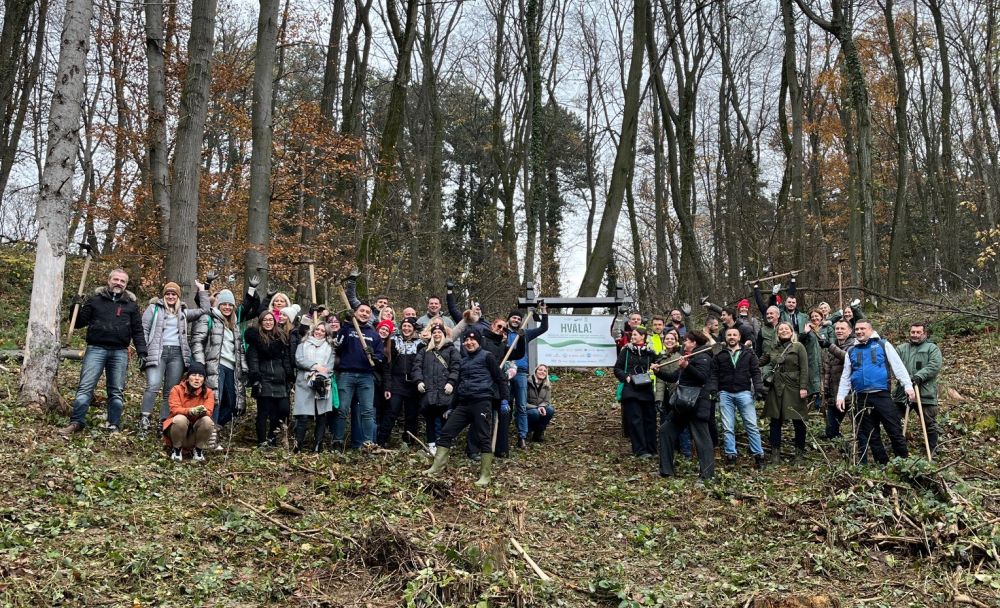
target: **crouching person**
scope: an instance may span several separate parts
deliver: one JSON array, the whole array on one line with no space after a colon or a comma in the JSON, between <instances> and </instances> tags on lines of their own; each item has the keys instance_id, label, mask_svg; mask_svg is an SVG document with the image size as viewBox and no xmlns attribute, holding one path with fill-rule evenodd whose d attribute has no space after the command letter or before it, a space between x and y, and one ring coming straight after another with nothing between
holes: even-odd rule
<instances>
[{"instance_id":1,"label":"crouching person","mask_svg":"<svg viewBox=\"0 0 1000 608\"><path fill-rule=\"evenodd\" d=\"M547 427L552 420L555 411L551 404L551 384L548 374L548 367L544 364L540 364L535 369L527 384L527 404L528 427L530 434L530 439L535 442L544 442L544 434Z\"/></svg>"},{"instance_id":2,"label":"crouching person","mask_svg":"<svg viewBox=\"0 0 1000 608\"><path fill-rule=\"evenodd\" d=\"M510 414L509 402L510 394L507 380L501 372L495 356L481 346L482 335L479 328L465 330L463 335L459 382L456 392L457 404L447 419L438 439L434 463L424 474L437 475L445 468L450 451L458 434L468 425L481 455L480 478L474 483L482 488L491 482L491 469L494 456L491 444L493 387L497 386L500 396L501 414Z\"/></svg>"},{"instance_id":3,"label":"crouching person","mask_svg":"<svg viewBox=\"0 0 1000 608\"><path fill-rule=\"evenodd\" d=\"M203 451L208 445L214 426L211 416L215 405L215 396L213 391L205 385L207 372L204 364L196 361L189 365L185 379L171 390L169 397L169 414L163 422L164 440L172 449L171 459L175 461L183 461L183 450L193 450L193 461L204 461Z\"/></svg>"}]
</instances>

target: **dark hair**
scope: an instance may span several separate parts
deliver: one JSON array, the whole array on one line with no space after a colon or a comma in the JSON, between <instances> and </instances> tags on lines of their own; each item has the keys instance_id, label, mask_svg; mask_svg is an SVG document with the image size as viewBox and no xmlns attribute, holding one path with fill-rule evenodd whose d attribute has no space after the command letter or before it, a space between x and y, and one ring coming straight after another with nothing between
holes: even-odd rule
<instances>
[{"instance_id":1,"label":"dark hair","mask_svg":"<svg viewBox=\"0 0 1000 608\"><path fill-rule=\"evenodd\" d=\"M361 300L363 301L359 301L358 306L354 309L355 311L362 306L366 306L370 309L372 309L372 305L367 301L365 300Z\"/></svg>"},{"instance_id":2,"label":"dark hair","mask_svg":"<svg viewBox=\"0 0 1000 608\"><path fill-rule=\"evenodd\" d=\"M665 323L667 321L666 320L663 316L659 315L654 315L650 320L650 322L659 320Z\"/></svg>"},{"instance_id":3,"label":"dark hair","mask_svg":"<svg viewBox=\"0 0 1000 608\"><path fill-rule=\"evenodd\" d=\"M200 398L206 398L208 389L207 382L207 378L203 381L202 386L198 389L193 389L187 381L191 373L185 372L183 384L185 392L189 395L196 396Z\"/></svg>"},{"instance_id":4,"label":"dark hair","mask_svg":"<svg viewBox=\"0 0 1000 608\"><path fill-rule=\"evenodd\" d=\"M930 328L926 321L918 320L919 321L914 321L910 323L910 328L916 327L920 327L924 329L925 333L930 334Z\"/></svg>"},{"instance_id":5,"label":"dark hair","mask_svg":"<svg viewBox=\"0 0 1000 608\"><path fill-rule=\"evenodd\" d=\"M728 334L729 331L736 331L737 333L741 333L738 327L734 325L735 326L729 327L727 327L723 335Z\"/></svg>"},{"instance_id":6,"label":"dark hair","mask_svg":"<svg viewBox=\"0 0 1000 608\"><path fill-rule=\"evenodd\" d=\"M441 302L441 298L440 297L435 295L430 295L432 296L428 296L427 300L429 303L431 299L436 300L440 303Z\"/></svg>"},{"instance_id":7,"label":"dark hair","mask_svg":"<svg viewBox=\"0 0 1000 608\"><path fill-rule=\"evenodd\" d=\"M842 323L848 326L849 327L851 326L850 322L845 319L841 318L834 322L834 327L838 324Z\"/></svg>"},{"instance_id":8,"label":"dark hair","mask_svg":"<svg viewBox=\"0 0 1000 608\"><path fill-rule=\"evenodd\" d=\"M714 321L719 321L719 319L716 315L712 314L709 314L706 320L706 324L711 321L716 320Z\"/></svg>"},{"instance_id":9,"label":"dark hair","mask_svg":"<svg viewBox=\"0 0 1000 608\"><path fill-rule=\"evenodd\" d=\"M726 306L722 308L722 312L726 313L731 317L735 318L737 316L735 310L730 306Z\"/></svg>"},{"instance_id":10,"label":"dark hair","mask_svg":"<svg viewBox=\"0 0 1000 608\"><path fill-rule=\"evenodd\" d=\"M275 339L287 344L288 341L286 333L279 323L272 310L268 309L261 313L258 318L258 338L263 346L267 346ZM274 328L270 331L265 331L263 327L263 320L269 315L274 322Z\"/></svg>"},{"instance_id":11,"label":"dark hair","mask_svg":"<svg viewBox=\"0 0 1000 608\"><path fill-rule=\"evenodd\" d=\"M389 297L387 295L381 294L374 299L377 301L383 299L387 301L388 302L389 301Z\"/></svg>"},{"instance_id":12,"label":"dark hair","mask_svg":"<svg viewBox=\"0 0 1000 608\"><path fill-rule=\"evenodd\" d=\"M648 337L648 332L645 327L642 326L632 327L631 331L640 333L643 337Z\"/></svg>"},{"instance_id":13,"label":"dark hair","mask_svg":"<svg viewBox=\"0 0 1000 608\"><path fill-rule=\"evenodd\" d=\"M699 346L705 345L708 341L708 337L699 330L688 330L683 338L688 339L694 342Z\"/></svg>"}]
</instances>

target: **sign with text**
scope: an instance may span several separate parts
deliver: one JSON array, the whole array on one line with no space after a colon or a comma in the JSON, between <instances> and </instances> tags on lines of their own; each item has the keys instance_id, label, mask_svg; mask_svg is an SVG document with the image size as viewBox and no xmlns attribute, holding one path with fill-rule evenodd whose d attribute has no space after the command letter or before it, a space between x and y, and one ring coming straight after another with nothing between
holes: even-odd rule
<instances>
[{"instance_id":1,"label":"sign with text","mask_svg":"<svg viewBox=\"0 0 1000 608\"><path fill-rule=\"evenodd\" d=\"M530 344L536 347L537 352L532 361L558 367L609 367L615 365L617 353L610 331L613 315L549 315L549 330Z\"/></svg>"}]
</instances>

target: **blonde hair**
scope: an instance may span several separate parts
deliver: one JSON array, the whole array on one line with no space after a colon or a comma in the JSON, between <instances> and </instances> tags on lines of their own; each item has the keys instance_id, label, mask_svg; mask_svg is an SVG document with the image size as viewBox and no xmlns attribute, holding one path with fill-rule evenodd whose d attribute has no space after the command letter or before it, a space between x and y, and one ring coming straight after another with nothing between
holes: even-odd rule
<instances>
[{"instance_id":1,"label":"blonde hair","mask_svg":"<svg viewBox=\"0 0 1000 608\"><path fill-rule=\"evenodd\" d=\"M421 333L421 338L427 341L427 350L438 350L442 348L444 344L451 341L451 332L444 322L436 323L431 322ZM433 336L433 328L438 325L442 330L443 337L439 342L435 343Z\"/></svg>"},{"instance_id":2,"label":"blonde hair","mask_svg":"<svg viewBox=\"0 0 1000 608\"><path fill-rule=\"evenodd\" d=\"M791 331L791 337L790 342L798 342L797 335L791 323L787 321L780 321L775 327L776 332L783 325L787 326Z\"/></svg>"}]
</instances>

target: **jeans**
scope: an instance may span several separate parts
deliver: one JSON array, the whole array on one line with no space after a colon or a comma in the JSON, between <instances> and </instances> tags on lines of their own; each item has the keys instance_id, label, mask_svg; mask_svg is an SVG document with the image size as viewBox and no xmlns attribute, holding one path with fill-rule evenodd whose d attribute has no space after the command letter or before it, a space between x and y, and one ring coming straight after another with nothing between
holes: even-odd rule
<instances>
[{"instance_id":1,"label":"jeans","mask_svg":"<svg viewBox=\"0 0 1000 608\"><path fill-rule=\"evenodd\" d=\"M160 410L160 421L165 420L169 414L169 395L171 390L180 380L185 368L182 352L180 346L163 346L160 360L146 368L147 386L143 395L141 409L142 415L151 415L154 409L157 395L162 389L162 398Z\"/></svg>"},{"instance_id":2,"label":"jeans","mask_svg":"<svg viewBox=\"0 0 1000 608\"><path fill-rule=\"evenodd\" d=\"M337 378L340 406L332 432L334 441L344 441L347 423L351 416L353 401L357 398L356 408L359 414L358 423L359 436L355 436L352 431L351 448L360 448L363 443L374 443L375 437L374 376L370 373L348 372L337 372Z\"/></svg>"},{"instance_id":3,"label":"jeans","mask_svg":"<svg viewBox=\"0 0 1000 608\"><path fill-rule=\"evenodd\" d=\"M233 369L229 368L224 365L220 364L218 370L218 386L216 392L216 396L217 402L212 414L213 421L220 425L225 425L232 419L236 404L235 379L235 373Z\"/></svg>"},{"instance_id":4,"label":"jeans","mask_svg":"<svg viewBox=\"0 0 1000 608\"><path fill-rule=\"evenodd\" d=\"M86 426L85 419L98 381L103 371L106 378L108 402L108 424L118 426L124 409L123 392L127 374L128 354L127 349L113 349L92 345L88 345L83 356L80 381L72 409L71 421Z\"/></svg>"},{"instance_id":5,"label":"jeans","mask_svg":"<svg viewBox=\"0 0 1000 608\"><path fill-rule=\"evenodd\" d=\"M551 422L555 412L554 408L550 405L546 405L544 408L546 413L545 417L540 415L536 406L530 406L527 411L528 427L530 431L544 431Z\"/></svg>"},{"instance_id":6,"label":"jeans","mask_svg":"<svg viewBox=\"0 0 1000 608\"><path fill-rule=\"evenodd\" d=\"M728 455L736 455L735 424L735 417L738 410L747 434L750 452L756 456L763 455L763 451L753 396L749 390L734 393L724 392L719 392L720 405L724 435L723 441L724 453Z\"/></svg>"},{"instance_id":7,"label":"jeans","mask_svg":"<svg viewBox=\"0 0 1000 608\"><path fill-rule=\"evenodd\" d=\"M527 395L528 373L519 369L517 373L511 381L511 394L515 408L514 412L516 416L516 424L519 437L523 439L527 437L529 426L528 422L527 405L528 398Z\"/></svg>"}]
</instances>

